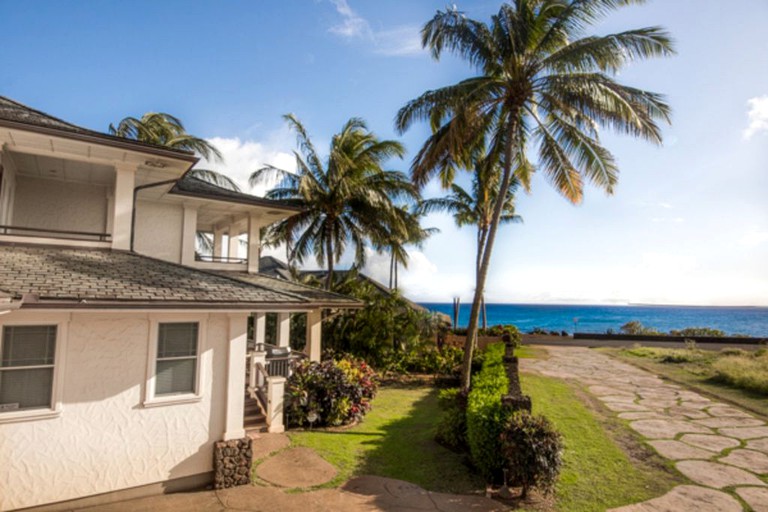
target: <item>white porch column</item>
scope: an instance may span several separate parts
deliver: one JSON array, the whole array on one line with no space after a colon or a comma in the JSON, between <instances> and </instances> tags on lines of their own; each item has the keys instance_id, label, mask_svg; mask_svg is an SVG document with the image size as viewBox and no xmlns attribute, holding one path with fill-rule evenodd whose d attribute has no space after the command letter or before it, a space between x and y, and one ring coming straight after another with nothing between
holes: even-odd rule
<instances>
[{"instance_id":1,"label":"white porch column","mask_svg":"<svg viewBox=\"0 0 768 512\"><path fill-rule=\"evenodd\" d=\"M184 204L183 217L181 260L181 265L193 265L195 260L195 251L197 227L197 207L192 205Z\"/></svg>"},{"instance_id":2,"label":"white porch column","mask_svg":"<svg viewBox=\"0 0 768 512\"><path fill-rule=\"evenodd\" d=\"M239 234L234 227L230 227L228 235L229 235L228 248L228 258L237 258L239 253L239 240L238 238Z\"/></svg>"},{"instance_id":3,"label":"white porch column","mask_svg":"<svg viewBox=\"0 0 768 512\"><path fill-rule=\"evenodd\" d=\"M230 314L229 319L229 338L227 356L228 361L226 378L227 388L225 410L225 430L223 436L224 440L238 439L245 436L244 423L244 401L246 366L247 318L247 314Z\"/></svg>"},{"instance_id":4,"label":"white porch column","mask_svg":"<svg viewBox=\"0 0 768 512\"><path fill-rule=\"evenodd\" d=\"M112 213L112 248L116 249L129 250L131 237L133 204L133 195L135 183L135 172L138 166L134 164L126 164L121 162L115 164L116 178L114 192L114 205Z\"/></svg>"},{"instance_id":5,"label":"white porch column","mask_svg":"<svg viewBox=\"0 0 768 512\"><path fill-rule=\"evenodd\" d=\"M247 257L248 273L258 273L259 269L260 243L260 225L258 215L251 213L248 218L248 240Z\"/></svg>"},{"instance_id":6,"label":"white porch column","mask_svg":"<svg viewBox=\"0 0 768 512\"><path fill-rule=\"evenodd\" d=\"M254 340L257 347L261 344L266 342L266 313L254 313Z\"/></svg>"},{"instance_id":7,"label":"white porch column","mask_svg":"<svg viewBox=\"0 0 768 512\"><path fill-rule=\"evenodd\" d=\"M290 313L278 313L277 318L277 345L280 347L289 347L290 343Z\"/></svg>"},{"instance_id":8,"label":"white porch column","mask_svg":"<svg viewBox=\"0 0 768 512\"><path fill-rule=\"evenodd\" d=\"M306 328L307 328L306 339L306 348L310 361L320 361L322 349L321 343L322 331L321 327L322 317L322 309L316 309L307 313Z\"/></svg>"},{"instance_id":9,"label":"white porch column","mask_svg":"<svg viewBox=\"0 0 768 512\"><path fill-rule=\"evenodd\" d=\"M267 402L267 421L269 433L281 433L285 431L284 422L284 399L286 378L279 376L268 377Z\"/></svg>"},{"instance_id":10,"label":"white porch column","mask_svg":"<svg viewBox=\"0 0 768 512\"><path fill-rule=\"evenodd\" d=\"M214 241L213 256L219 258L223 256L223 241L224 229L218 227L214 227L214 233L213 231Z\"/></svg>"}]
</instances>

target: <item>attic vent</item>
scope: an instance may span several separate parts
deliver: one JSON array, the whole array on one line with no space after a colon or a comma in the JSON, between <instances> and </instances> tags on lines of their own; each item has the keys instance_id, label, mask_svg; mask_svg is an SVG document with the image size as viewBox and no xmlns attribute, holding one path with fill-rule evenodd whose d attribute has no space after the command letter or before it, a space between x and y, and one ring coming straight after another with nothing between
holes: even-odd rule
<instances>
[{"instance_id":1,"label":"attic vent","mask_svg":"<svg viewBox=\"0 0 768 512\"><path fill-rule=\"evenodd\" d=\"M155 159L151 160L146 160L145 163L146 166L154 168L164 168L168 167L168 164L164 161L158 159Z\"/></svg>"}]
</instances>

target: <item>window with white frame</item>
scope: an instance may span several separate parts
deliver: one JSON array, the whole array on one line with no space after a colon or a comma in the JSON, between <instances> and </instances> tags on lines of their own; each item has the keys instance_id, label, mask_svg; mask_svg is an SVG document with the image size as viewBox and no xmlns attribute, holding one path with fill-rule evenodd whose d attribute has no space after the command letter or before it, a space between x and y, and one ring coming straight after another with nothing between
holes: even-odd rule
<instances>
[{"instance_id":1,"label":"window with white frame","mask_svg":"<svg viewBox=\"0 0 768 512\"><path fill-rule=\"evenodd\" d=\"M198 338L199 324L195 322L158 323L157 351L155 379L155 397L186 394L195 394L197 390L198 348Z\"/></svg>"},{"instance_id":2,"label":"window with white frame","mask_svg":"<svg viewBox=\"0 0 768 512\"><path fill-rule=\"evenodd\" d=\"M21 410L52 408L52 400L57 331L57 325L35 325L33 326L4 326L0 340L0 413Z\"/></svg>"}]
</instances>

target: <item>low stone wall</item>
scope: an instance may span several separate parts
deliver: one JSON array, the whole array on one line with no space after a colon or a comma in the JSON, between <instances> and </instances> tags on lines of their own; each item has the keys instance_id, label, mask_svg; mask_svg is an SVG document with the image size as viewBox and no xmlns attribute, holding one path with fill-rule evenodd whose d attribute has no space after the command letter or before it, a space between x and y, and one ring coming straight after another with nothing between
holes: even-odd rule
<instances>
[{"instance_id":1,"label":"low stone wall","mask_svg":"<svg viewBox=\"0 0 768 512\"><path fill-rule=\"evenodd\" d=\"M251 468L253 455L251 438L247 437L240 439L216 442L214 446L214 487L217 489L223 489L241 485L246 485L251 483Z\"/></svg>"},{"instance_id":2,"label":"low stone wall","mask_svg":"<svg viewBox=\"0 0 768 512\"><path fill-rule=\"evenodd\" d=\"M445 338L445 344L448 345L463 348L466 341L466 336L451 334L447 334ZM502 336L478 336L477 345L478 349L485 349L488 345L502 341Z\"/></svg>"},{"instance_id":3,"label":"low stone wall","mask_svg":"<svg viewBox=\"0 0 768 512\"><path fill-rule=\"evenodd\" d=\"M508 393L502 398L502 402L515 411L524 410L530 413L532 409L532 405L530 397L522 393L519 376L519 363L518 358L514 356L514 345L508 341L508 337L505 336L505 354L503 359L509 383L508 386Z\"/></svg>"}]
</instances>

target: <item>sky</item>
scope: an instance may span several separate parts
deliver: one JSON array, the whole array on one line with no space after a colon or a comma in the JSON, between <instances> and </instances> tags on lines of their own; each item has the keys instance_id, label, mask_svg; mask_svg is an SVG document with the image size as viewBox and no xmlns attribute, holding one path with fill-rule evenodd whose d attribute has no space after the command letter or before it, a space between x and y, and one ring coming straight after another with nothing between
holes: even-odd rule
<instances>
[{"instance_id":1,"label":"sky","mask_svg":"<svg viewBox=\"0 0 768 512\"><path fill-rule=\"evenodd\" d=\"M292 112L305 124L318 148L324 148L349 117L362 117L379 137L402 140L409 152L405 159L388 162L388 168L405 171L428 134L427 126L417 125L401 136L393 129L396 110L423 92L473 76L475 70L450 55L436 62L420 47L419 30L446 1L373 0L198 1L0 2L0 46L3 50L0 94L87 128L106 131L109 124L150 111L168 112L182 119L189 132L212 141L225 154L225 163L208 165L233 176L247 191L247 176L265 163L292 169L295 141L281 117ZM673 109L673 125L664 128L663 147L605 132L603 142L615 155L621 170L619 184L613 196L589 187L582 205L574 206L555 193L543 177L535 176L530 194L520 193L516 209L525 222L500 229L486 291L487 302L534 303L635 303L768 306L768 37L768 3L764 0L654 0L616 12L593 28L596 35L656 24L665 27L676 40L676 57L633 64L618 76L623 83L665 94ZM431 215L423 223L441 230L421 247L411 249L408 270L401 270L400 283L405 295L418 301L449 302L454 295L470 301L473 292L474 230L457 228L448 215ZM454 3L470 17L487 21L500 5L499 1L467 0ZM386 283L388 257L370 252L366 272ZM444 193L432 182L423 191L428 198Z\"/></svg>"}]
</instances>

